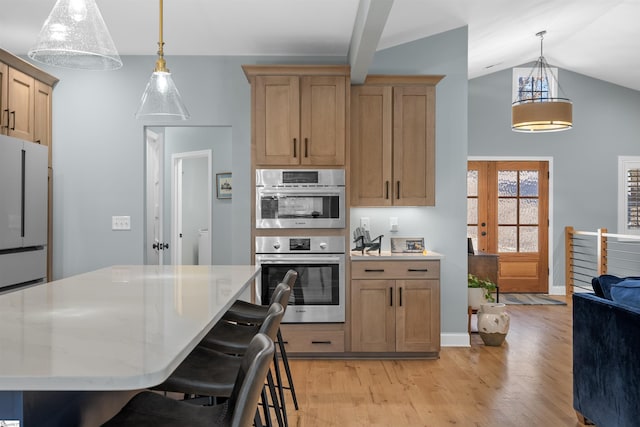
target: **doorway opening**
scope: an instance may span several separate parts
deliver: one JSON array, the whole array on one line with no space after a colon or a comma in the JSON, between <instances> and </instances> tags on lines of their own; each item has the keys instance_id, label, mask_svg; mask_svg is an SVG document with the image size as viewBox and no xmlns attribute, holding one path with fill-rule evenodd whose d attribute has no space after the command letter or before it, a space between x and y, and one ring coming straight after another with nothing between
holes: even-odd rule
<instances>
[{"instance_id":1,"label":"doorway opening","mask_svg":"<svg viewBox=\"0 0 640 427\"><path fill-rule=\"evenodd\" d=\"M498 269L498 280L501 292L550 293L551 263L551 249L549 243L551 225L549 220L550 204L550 160L472 160L468 162L467 181L467 236L472 239L475 248L484 253L499 254Z\"/></svg>"},{"instance_id":2,"label":"doorway opening","mask_svg":"<svg viewBox=\"0 0 640 427\"><path fill-rule=\"evenodd\" d=\"M152 265L213 263L223 265L233 263L231 247L233 240L232 220L233 216L233 199L216 197L215 180L216 174L230 171L232 160L232 130L230 126L155 126L144 128L145 154L145 216L144 255L145 263Z\"/></svg>"},{"instance_id":3,"label":"doorway opening","mask_svg":"<svg viewBox=\"0 0 640 427\"><path fill-rule=\"evenodd\" d=\"M171 261L173 265L211 265L210 236L212 217L211 212L212 198L212 150L197 151L174 153L171 158L172 165L171 172L171 209L172 213L171 230L171 245L175 248L171 253Z\"/></svg>"}]
</instances>

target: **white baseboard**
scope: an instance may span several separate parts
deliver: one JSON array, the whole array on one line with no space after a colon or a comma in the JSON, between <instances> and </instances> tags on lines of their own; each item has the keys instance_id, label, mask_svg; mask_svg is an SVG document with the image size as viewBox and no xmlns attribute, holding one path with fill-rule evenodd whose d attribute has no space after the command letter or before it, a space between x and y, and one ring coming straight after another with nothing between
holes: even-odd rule
<instances>
[{"instance_id":1,"label":"white baseboard","mask_svg":"<svg viewBox=\"0 0 640 427\"><path fill-rule=\"evenodd\" d=\"M563 286L551 286L549 290L549 295L566 295L566 288Z\"/></svg>"},{"instance_id":2,"label":"white baseboard","mask_svg":"<svg viewBox=\"0 0 640 427\"><path fill-rule=\"evenodd\" d=\"M470 347L470 337L468 333L441 333L441 347Z\"/></svg>"}]
</instances>

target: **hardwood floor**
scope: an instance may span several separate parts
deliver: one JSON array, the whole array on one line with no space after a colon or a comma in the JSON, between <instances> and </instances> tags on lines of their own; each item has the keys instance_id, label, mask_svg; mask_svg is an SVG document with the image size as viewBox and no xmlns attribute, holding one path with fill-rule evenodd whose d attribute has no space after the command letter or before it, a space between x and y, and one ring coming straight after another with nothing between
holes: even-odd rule
<instances>
[{"instance_id":1,"label":"hardwood floor","mask_svg":"<svg viewBox=\"0 0 640 427\"><path fill-rule=\"evenodd\" d=\"M457 426L467 427L538 426L544 427L579 426L572 404L572 386L571 303L568 299L568 305L508 306L511 322L510 331L502 347L485 347L478 334L472 334L472 346L468 348L442 348L440 360L290 360L301 410L295 412L292 401L287 401L290 426L304 427L325 426Z\"/></svg>"}]
</instances>

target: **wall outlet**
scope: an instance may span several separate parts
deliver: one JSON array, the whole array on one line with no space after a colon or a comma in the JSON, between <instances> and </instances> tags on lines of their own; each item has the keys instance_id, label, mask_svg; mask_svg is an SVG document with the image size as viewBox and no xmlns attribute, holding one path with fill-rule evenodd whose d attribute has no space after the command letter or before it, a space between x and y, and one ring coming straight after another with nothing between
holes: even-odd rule
<instances>
[{"instance_id":1,"label":"wall outlet","mask_svg":"<svg viewBox=\"0 0 640 427\"><path fill-rule=\"evenodd\" d=\"M365 230L370 231L370 222L369 217L361 217L360 220L360 227L364 229Z\"/></svg>"},{"instance_id":2,"label":"wall outlet","mask_svg":"<svg viewBox=\"0 0 640 427\"><path fill-rule=\"evenodd\" d=\"M398 222L398 217L391 217L389 218L390 222L390 231L393 232L397 232L398 230L399 225Z\"/></svg>"},{"instance_id":3,"label":"wall outlet","mask_svg":"<svg viewBox=\"0 0 640 427\"><path fill-rule=\"evenodd\" d=\"M131 228L131 221L130 216L112 216L112 230L130 230Z\"/></svg>"}]
</instances>

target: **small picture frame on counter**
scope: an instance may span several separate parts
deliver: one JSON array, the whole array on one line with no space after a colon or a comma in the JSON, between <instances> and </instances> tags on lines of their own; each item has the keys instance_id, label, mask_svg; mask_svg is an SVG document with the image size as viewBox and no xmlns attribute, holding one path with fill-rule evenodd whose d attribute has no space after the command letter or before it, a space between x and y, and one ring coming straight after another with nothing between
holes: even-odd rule
<instances>
[{"instance_id":1,"label":"small picture frame on counter","mask_svg":"<svg viewBox=\"0 0 640 427\"><path fill-rule=\"evenodd\" d=\"M391 253L422 253L425 249L424 238L412 237L406 237L402 238L391 238Z\"/></svg>"}]
</instances>

